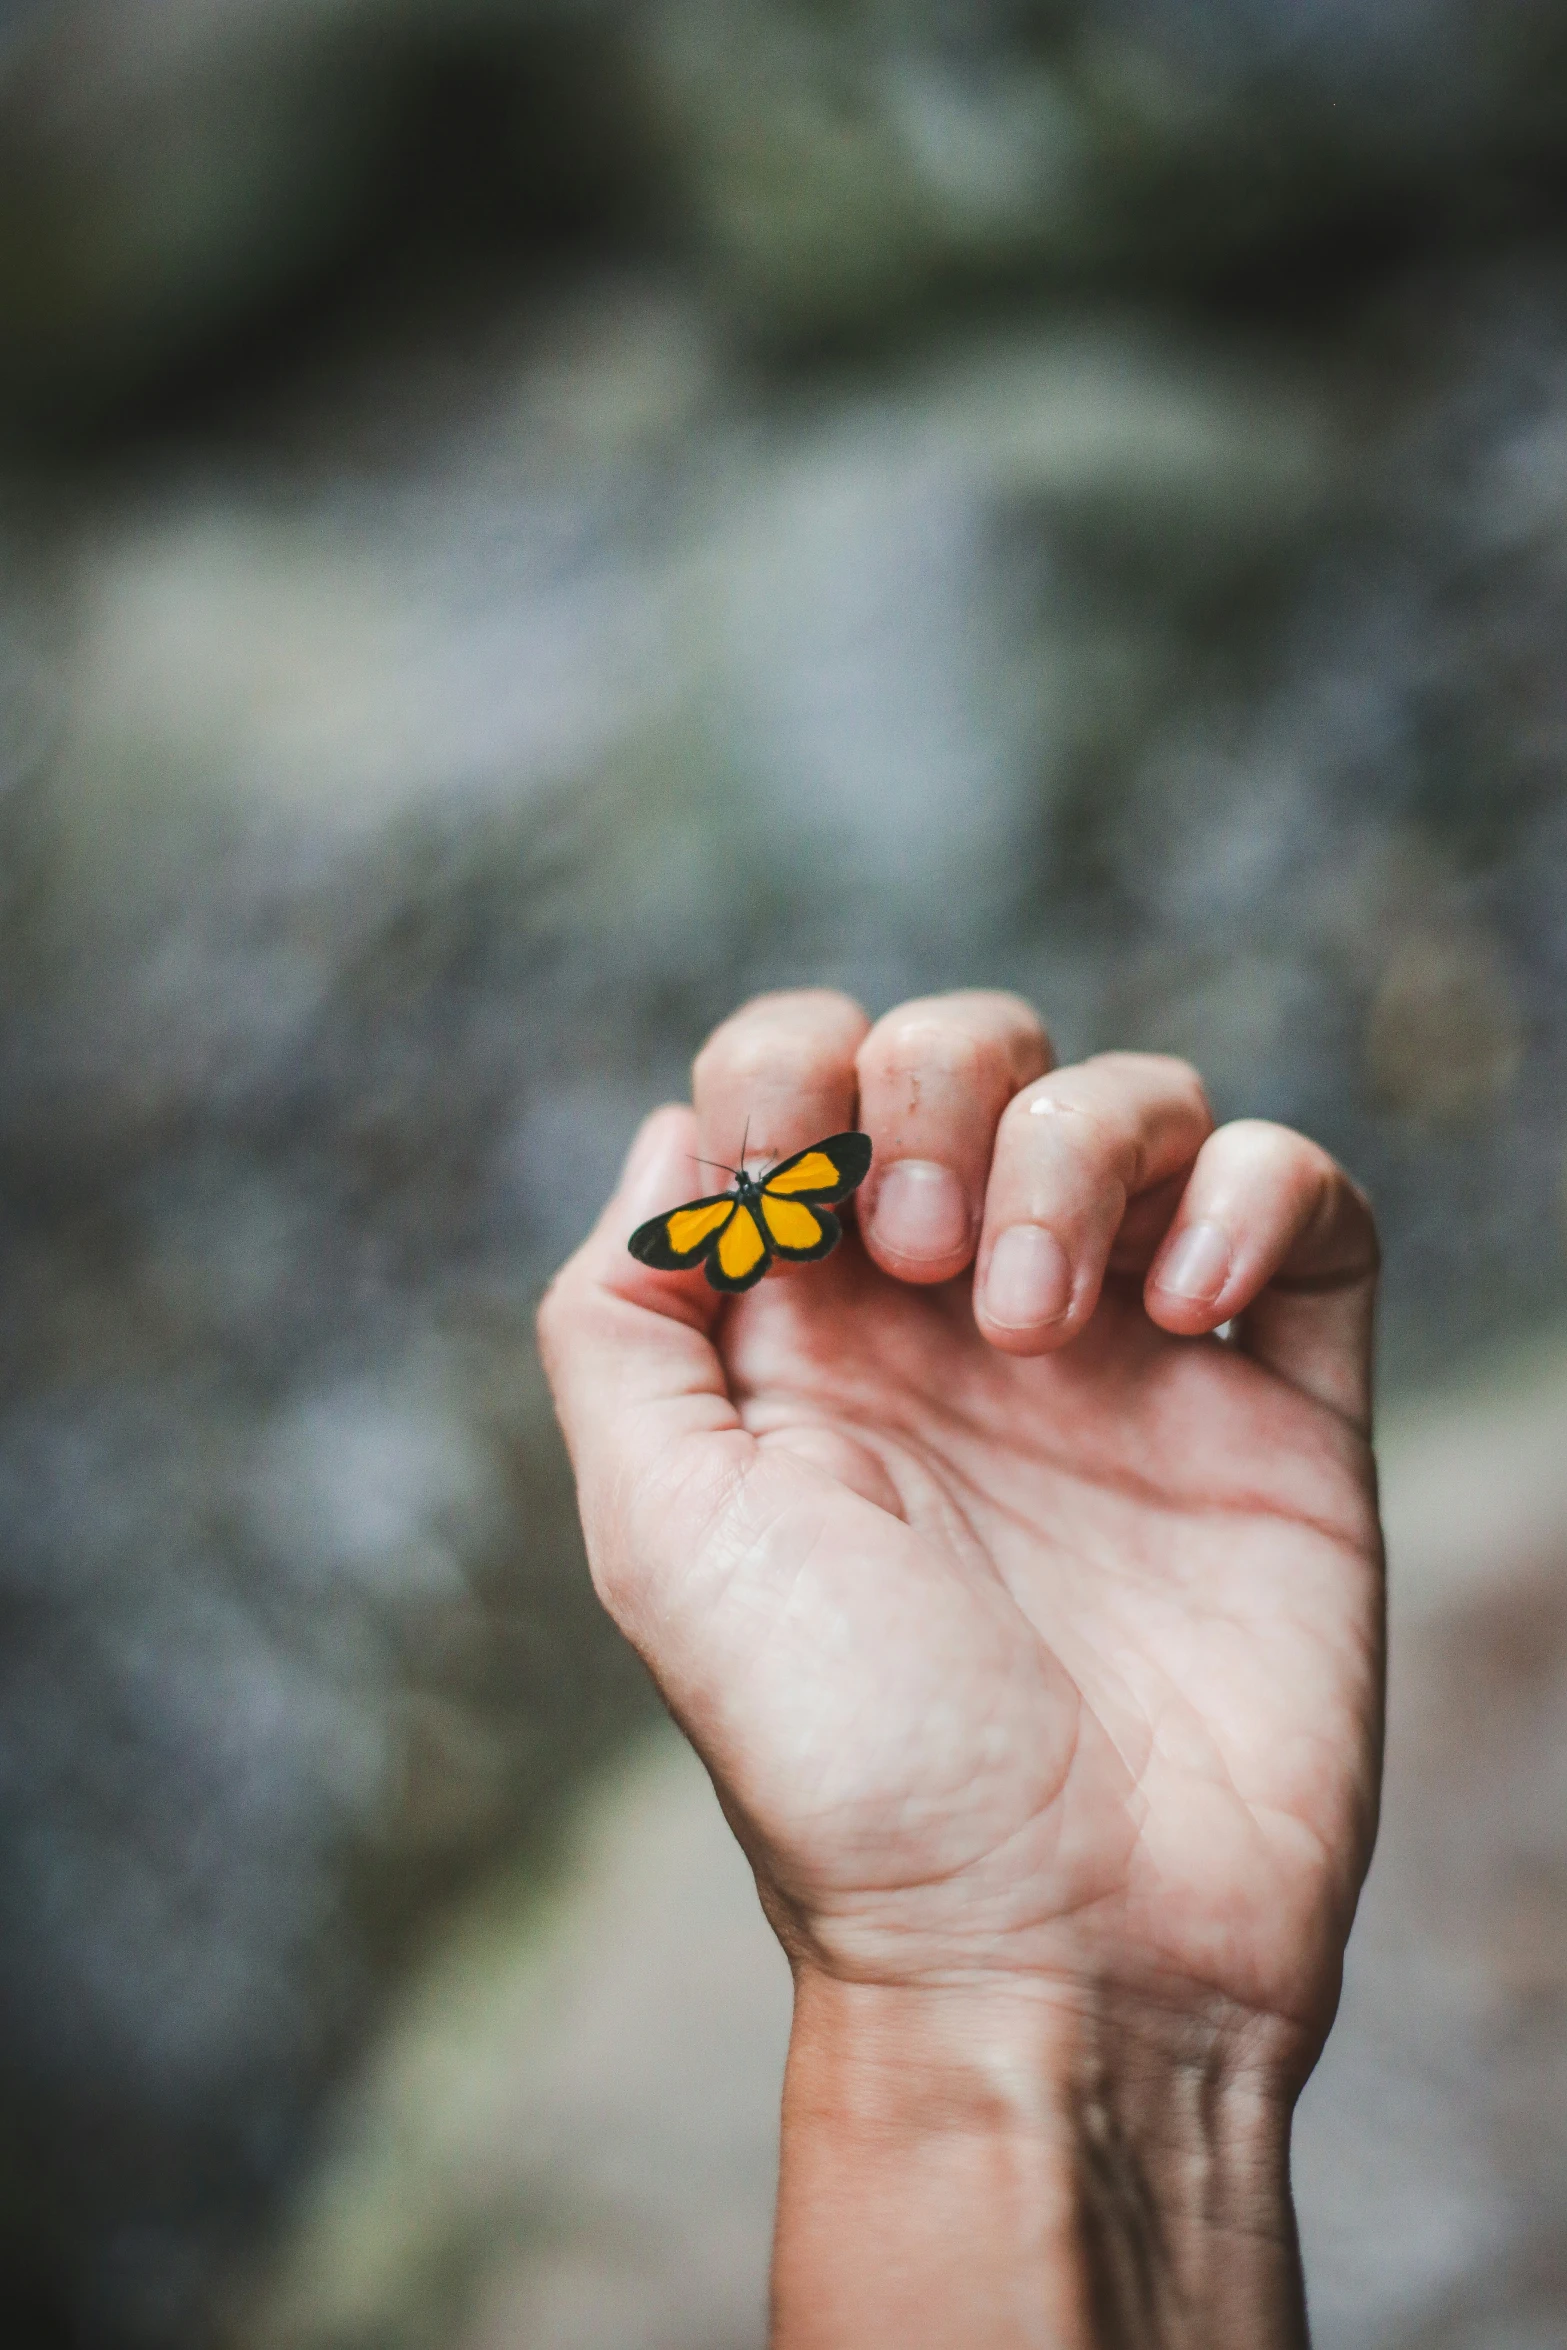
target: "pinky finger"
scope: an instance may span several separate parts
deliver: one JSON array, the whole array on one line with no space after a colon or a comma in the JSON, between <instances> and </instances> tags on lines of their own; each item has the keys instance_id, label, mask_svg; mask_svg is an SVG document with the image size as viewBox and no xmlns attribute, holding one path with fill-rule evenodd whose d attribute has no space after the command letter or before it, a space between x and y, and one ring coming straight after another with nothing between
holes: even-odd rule
<instances>
[{"instance_id":1,"label":"pinky finger","mask_svg":"<svg viewBox=\"0 0 1567 2350\"><path fill-rule=\"evenodd\" d=\"M1240 1349L1365 1432L1369 1428L1374 1300L1379 1257L1374 1221L1365 1197L1326 1151L1290 1129L1260 1121L1237 1121L1213 1133L1198 1154L1176 1216L1147 1275L1144 1296L1150 1318L1172 1332L1193 1336L1232 1321Z\"/></svg>"}]
</instances>

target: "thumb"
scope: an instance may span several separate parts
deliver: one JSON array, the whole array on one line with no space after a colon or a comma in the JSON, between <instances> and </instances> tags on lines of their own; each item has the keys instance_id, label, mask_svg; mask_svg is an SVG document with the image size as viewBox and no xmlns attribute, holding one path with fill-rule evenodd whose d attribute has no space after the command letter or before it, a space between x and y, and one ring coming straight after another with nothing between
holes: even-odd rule
<instances>
[{"instance_id":1,"label":"thumb","mask_svg":"<svg viewBox=\"0 0 1567 2350\"><path fill-rule=\"evenodd\" d=\"M696 1119L691 1109L671 1106L652 1113L633 1142L619 1185L592 1233L558 1274L541 1305L538 1322L541 1355L574 1468L589 1553L602 1592L610 1565L607 1550L629 1494L655 1470L676 1467L686 1439L740 1429L713 1336L723 1301L700 1274L660 1274L631 1257L626 1243L639 1222L691 1195Z\"/></svg>"}]
</instances>

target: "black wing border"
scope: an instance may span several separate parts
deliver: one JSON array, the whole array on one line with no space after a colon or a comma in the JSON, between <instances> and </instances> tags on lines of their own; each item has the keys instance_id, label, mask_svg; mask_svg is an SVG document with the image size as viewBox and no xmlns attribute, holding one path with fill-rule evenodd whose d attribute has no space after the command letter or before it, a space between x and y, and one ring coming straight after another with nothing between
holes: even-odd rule
<instances>
[{"instance_id":1,"label":"black wing border","mask_svg":"<svg viewBox=\"0 0 1567 2350\"><path fill-rule=\"evenodd\" d=\"M682 1203L647 1220L633 1232L627 1244L630 1253L641 1262L656 1270L679 1272L692 1271L708 1257L731 1219L727 1217L699 1242L695 1248L682 1254L674 1250L668 1235L668 1223L673 1216L727 1201L732 1209L739 1204L738 1192L730 1190Z\"/></svg>"},{"instance_id":2,"label":"black wing border","mask_svg":"<svg viewBox=\"0 0 1567 2350\"><path fill-rule=\"evenodd\" d=\"M840 1171L834 1184L790 1192L787 1197L809 1205L837 1202L859 1186L869 1169L872 1157L872 1144L869 1136L856 1130L846 1130L810 1144L768 1169L758 1180L758 1188L765 1192L773 1181L808 1156L820 1152L830 1156Z\"/></svg>"},{"instance_id":3,"label":"black wing border","mask_svg":"<svg viewBox=\"0 0 1567 2350\"><path fill-rule=\"evenodd\" d=\"M723 1272L717 1251L717 1240L727 1228L729 1219L715 1229L705 1267L706 1277L713 1289L727 1295L742 1294L760 1282L770 1269L776 1251L772 1238L758 1210L745 1201L737 1198L736 1205L750 1216L761 1240L762 1254L757 1263L743 1275L734 1278Z\"/></svg>"},{"instance_id":4,"label":"black wing border","mask_svg":"<svg viewBox=\"0 0 1567 2350\"><path fill-rule=\"evenodd\" d=\"M805 1194L789 1194L777 1204L799 1204L808 1208L822 1227L822 1238L804 1249L784 1245L767 1224L765 1205L760 1210L760 1226L765 1244L782 1262L805 1263L821 1260L837 1245L842 1235L841 1223L831 1210Z\"/></svg>"}]
</instances>

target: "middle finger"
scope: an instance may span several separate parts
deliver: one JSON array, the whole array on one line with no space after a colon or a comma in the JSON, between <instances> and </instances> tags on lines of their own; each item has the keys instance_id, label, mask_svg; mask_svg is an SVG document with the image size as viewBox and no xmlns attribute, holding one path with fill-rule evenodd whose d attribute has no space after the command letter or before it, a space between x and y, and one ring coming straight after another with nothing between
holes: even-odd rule
<instances>
[{"instance_id":1,"label":"middle finger","mask_svg":"<svg viewBox=\"0 0 1567 2350\"><path fill-rule=\"evenodd\" d=\"M989 991L964 991L907 1002L878 1022L858 1050L860 1121L873 1140L875 1155L860 1220L868 1249L883 1269L904 1280L931 1284L954 1277L970 1260L978 1234L996 1125L1012 1096L1052 1067L1053 1055L1046 1031L1030 1006L1013 995Z\"/></svg>"}]
</instances>

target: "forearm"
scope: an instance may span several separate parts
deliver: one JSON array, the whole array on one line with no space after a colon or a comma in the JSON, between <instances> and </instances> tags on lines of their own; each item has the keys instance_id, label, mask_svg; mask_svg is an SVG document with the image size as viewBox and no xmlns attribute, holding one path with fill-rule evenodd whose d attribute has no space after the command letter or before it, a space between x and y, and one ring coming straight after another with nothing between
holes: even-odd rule
<instances>
[{"instance_id":1,"label":"forearm","mask_svg":"<svg viewBox=\"0 0 1567 2350\"><path fill-rule=\"evenodd\" d=\"M1301 2350L1308 2336L1287 2173L1290 2099L1267 2055L1228 2028L1018 1988L979 1992L846 1986L806 1968L800 1975L786 2087L774 2286L773 2350L1145 2350Z\"/></svg>"}]
</instances>

